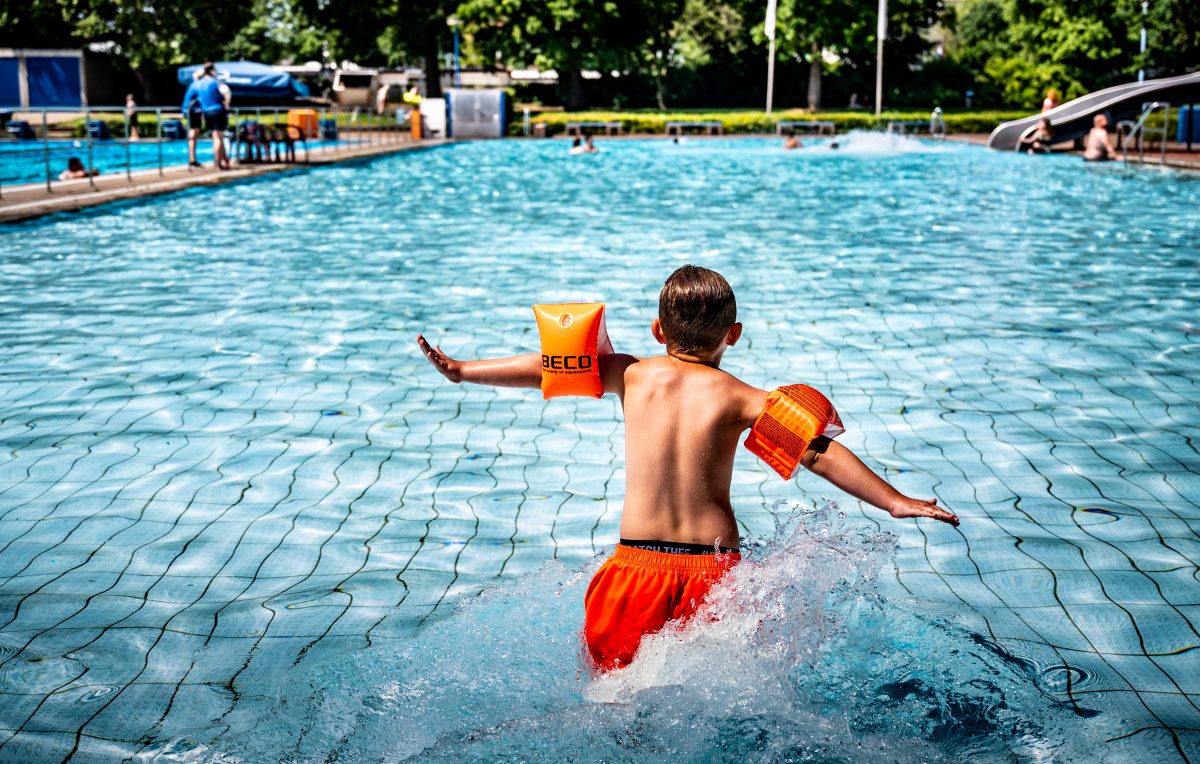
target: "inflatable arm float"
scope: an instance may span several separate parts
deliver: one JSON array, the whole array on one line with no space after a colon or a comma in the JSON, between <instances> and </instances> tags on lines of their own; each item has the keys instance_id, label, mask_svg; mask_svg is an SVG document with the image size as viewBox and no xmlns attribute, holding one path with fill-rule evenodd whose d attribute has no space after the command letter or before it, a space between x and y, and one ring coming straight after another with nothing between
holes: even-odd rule
<instances>
[{"instance_id":1,"label":"inflatable arm float","mask_svg":"<svg viewBox=\"0 0 1200 764\"><path fill-rule=\"evenodd\" d=\"M744 444L750 451L762 459L786 480L793 476L800 461L813 439L822 436L833 438L845 431L838 414L828 399L818 391L806 385L798 384L781 387L769 393L764 409L755 422Z\"/></svg>"},{"instance_id":2,"label":"inflatable arm float","mask_svg":"<svg viewBox=\"0 0 1200 764\"><path fill-rule=\"evenodd\" d=\"M541 304L533 306L541 343L542 374L541 387L545 399L562 396L583 396L599 398L604 394L598 358L614 352L606 330L603 303L568 303L564 304Z\"/></svg>"}]
</instances>

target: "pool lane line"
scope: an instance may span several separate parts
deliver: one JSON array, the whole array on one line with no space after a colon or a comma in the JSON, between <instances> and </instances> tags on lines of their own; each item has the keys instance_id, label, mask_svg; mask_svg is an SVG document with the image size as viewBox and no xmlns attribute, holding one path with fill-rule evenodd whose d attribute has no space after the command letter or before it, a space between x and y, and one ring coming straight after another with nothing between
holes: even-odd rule
<instances>
[{"instance_id":1,"label":"pool lane line","mask_svg":"<svg viewBox=\"0 0 1200 764\"><path fill-rule=\"evenodd\" d=\"M114 628L120 628L120 623L140 611L144 605L145 602L150 601L148 596L150 589L159 584L169 571L170 565L173 564L174 560L172 560L159 576L159 579L146 590L143 595L143 605L132 613L128 614L119 621L108 626L102 627L101 633L81 647L72 648L75 650L79 650L85 648L106 635L109 629ZM179 527L179 521L186 513L188 509L192 506L192 502L190 500L188 503L175 519L171 527L167 529L164 533L156 538L141 545L130 553L130 560L132 561L137 552L149 545L155 543L170 534L177 527ZM139 515L139 518L137 522L140 522L140 515L144 513L146 508L153 503L155 498L161 490L165 489L177 475L173 475L164 485L160 486L150 498L146 500ZM189 544L203 534L206 529L214 524L214 523L219 521L219 516L217 520L211 521L205 524L187 543ZM152 630L158 628L160 632L159 640L161 637L164 632L170 630L165 627L148 627L145 629ZM124 570L109 588L110 591L112 587L117 585L124 577ZM193 492L193 499L203 488L213 484L215 481L209 481L209 483ZM257 390L257 387L256 390L251 392L249 396L242 401L241 404L253 399L254 395ZM209 404L213 400L220 398L220 395L225 391L223 389L218 395L209 400L204 401L203 404ZM109 537L114 538L117 534L135 526L131 525L113 534ZM58 688L47 695L47 700L49 696L61 691L60 690L67 685L63 685L63 687ZM257 411L251 413L250 421L254 421L252 420L257 417ZM119 692L123 692L132 682L123 686ZM150 651L148 649L144 660L148 660ZM287 423L276 429L277 430L287 426ZM210 386L210 389L217 389L217 386ZM82 733L83 728L79 728L78 732ZM88 672L86 671L79 676L85 675ZM187 549L185 544L185 550L181 550L180 554ZM227 507L225 511L227 512L231 507ZM174 559L178 559L179 555L178 553ZM245 490L243 490L242 494L244 497ZM128 571L128 563L125 570ZM222 380L222 383L227 381L229 380ZM215 411L214 409L213 417L215 417ZM247 448L249 445L249 441L247 441ZM71 734L64 731L64 734ZM232 506L236 506L237 502ZM32 719L32 715L28 718ZM43 698L43 703L46 701ZM100 596L98 594L93 596ZM114 697L110 702L115 699ZM212 418L210 416L210 422ZM223 512L221 516L225 514ZM99 593L103 595L103 592ZM256 474L261 474L261 472ZM238 501L240 502L240 497ZM136 525L135 521L134 525Z\"/></svg>"},{"instance_id":2,"label":"pool lane line","mask_svg":"<svg viewBox=\"0 0 1200 764\"><path fill-rule=\"evenodd\" d=\"M357 568L344 575L338 582L331 587L331 591L345 594L347 600L341 611L327 625L323 632L300 649L293 663L297 664L303 659L310 649L327 637L346 614L354 605L353 592L342 588L368 567L373 551L372 542L382 534L388 525L389 512L379 519L379 527L362 543L365 553ZM375 475L372 481L366 486L348 503L346 521L352 516L355 504L365 497L376 485L381 485L385 468L392 460L400 449L391 448L386 458L376 464ZM371 438L371 428L376 427L385 427L396 402L390 401L385 412L363 430L363 437L366 441L365 447L372 448L376 445ZM385 357L391 357L395 339L389 345ZM368 400L372 400L384 391L391 391L391 386L383 386L377 395ZM364 446L360 445L351 455ZM359 350L347 356L347 360ZM332 537L336 537L337 530Z\"/></svg>"},{"instance_id":3,"label":"pool lane line","mask_svg":"<svg viewBox=\"0 0 1200 764\"><path fill-rule=\"evenodd\" d=\"M1056 573L1053 569L1024 550L1020 542L1022 541L1021 537L1014 535L1018 542L1016 548L1031 559L1044 565L1049 574L1054 582L1054 597L1067 620L1083 638L1084 642L1091 648L1093 654L1130 688L1133 693L1139 700L1148 713L1157 721L1165 727L1165 723L1141 696L1140 692L1134 684L1127 679L1123 673L1119 670L1105 657L1107 654L1097 649L1094 644L1085 632L1079 627L1067 606L1062 601L1058 594L1058 578ZM1045 529L1048 533L1056 538L1062 543L1072 547L1078 552L1081 560L1086 568L1092 575L1100 586L1103 592L1104 588L1103 580L1090 565L1087 560L1083 548L1052 530L1052 526L1041 526L1033 517L1023 510L1020 506L1023 497L1018 493L1013 493L1011 488L1007 483L1003 476L997 475L993 469L993 474L999 482L1015 496L1014 508L1026 517L1028 521ZM1012 449L1026 464L1026 466L1045 481L1047 485L1047 492L1051 497L1069 507L1073 513L1073 508L1053 494L1053 481L1039 470L1019 448ZM1074 695L1069 678L1070 678L1069 665L1060 653L1060 659L1063 660L1063 666L1068 669L1067 673L1068 677L1068 686L1066 692L1068 697L1078 710L1078 702ZM1040 631L1032 627L1026 619L1019 612L1011 611L1036 634L1043 640L1044 644L1056 652L1058 652L1040 633ZM982 460L985 456L975 445L973 441L969 440L966 436L966 430L956 423L951 422L956 428L963 432L964 438L963 442L969 444L971 448L977 452ZM1185 761L1190 761L1187 756L1177 735L1172 731L1172 737L1175 747L1181 758ZM1004 442L995 428L995 417L989 414L989 419L990 425L997 442ZM1178 688L1178 685L1170 675L1155 664L1158 669L1166 676L1169 681ZM1036 430L1016 412L1010 412L1010 414L1031 427ZM966 380L963 380L956 368L950 367L963 385L966 385ZM980 576L980 582L991 591L995 594L992 588L982 576ZM1010 394L1023 399L1025 398L1018 393L1010 391ZM964 480L971 484L966 475L959 470ZM952 398L954 397L953 390L947 394ZM964 405L964 410L973 410L972 408ZM999 527L1003 527L998 520L994 520ZM1121 606L1110 598L1110 603ZM986 339L979 340L984 343L986 348ZM1005 601L1002 597L998 597L1002 603ZM994 384L996 376L991 376ZM1134 621L1134 627L1137 631L1136 621ZM1067 431L1060 428L1061 433ZM1029 401L1032 409L1033 402ZM954 466L952 462L946 462ZM1185 694L1185 700L1189 700ZM970 546L968 540L968 550ZM1140 630L1138 630L1140 640Z\"/></svg>"},{"instance_id":4,"label":"pool lane line","mask_svg":"<svg viewBox=\"0 0 1200 764\"><path fill-rule=\"evenodd\" d=\"M87 667L81 673L50 691L44 694L42 699L33 710L20 725L18 729L10 736L0 743L0 751L17 735L24 731L26 725L31 721L46 702L53 696L73 684L79 679L86 675L91 671L91 667ZM133 522L129 525L111 534L107 540L101 543L101 547L98 547L81 565L86 564L102 546L121 533L137 525L141 520L146 510L153 502L158 493L171 483L176 476L183 473L181 472L171 476L164 484L157 489L153 495L142 504L138 519ZM148 598L149 591L153 588L153 584L147 588L143 595L143 605L114 623L99 628L99 632L92 639L80 646L73 647L70 652L75 652L86 648L105 636L109 630L118 627L121 622L124 621L141 610ZM148 540L131 551L129 555L130 562L132 561L137 552L151 544L155 543L168 535L174 530L178 521L188 509L186 507L176 516L175 521L163 534L152 540ZM85 601L84 606L68 617L68 619L77 615L85 610L92 600L115 587L124 577L129 567L128 562L125 567L116 577L107 589L89 596ZM78 734L82 732L83 726L77 730L76 737L76 747L78 746L79 740ZM130 685L127 682L117 694L119 694ZM149 630L153 630L155 627L145 627ZM71 734L64 730L62 734ZM175 557L176 560L183 550ZM26 646L32 643L32 639ZM15 653L10 659L16 656ZM72 752L67 758L70 758ZM161 574L159 580L161 582ZM32 595L25 595L27 597Z\"/></svg>"},{"instance_id":5,"label":"pool lane line","mask_svg":"<svg viewBox=\"0 0 1200 764\"><path fill-rule=\"evenodd\" d=\"M430 495L430 504L436 515L426 522L426 535L421 538L417 549L396 577L398 581L422 549L433 522L440 519L441 513L437 509L437 500L438 490L445 479L453 472L455 467L462 459L461 454L447 470L441 471ZM326 757L324 761L334 761L362 724L363 713L359 712L355 717L355 723L349 732L344 733ZM472 418L463 436L462 452L464 456L470 454L469 444L471 431L483 421L492 403L500 395L495 390L491 390L492 399L488 401L488 406L482 418ZM448 420L443 420L433 432L439 431L443 423L457 421L463 412L463 402L472 394L459 385L461 394L455 404L455 414ZM304 724L293 748L298 756L305 740L313 728L312 723ZM427 613L418 620L416 628L420 628L432 614L445 596L453 582L446 587L436 604ZM465 543L460 548L455 558L454 575L457 576L457 561L465 547ZM429 453L432 455L433 434L431 432ZM430 457L430 469L432 469L432 456ZM476 515L476 529L479 523ZM435 380L436 386L441 380ZM409 589L406 585L406 597Z\"/></svg>"},{"instance_id":6,"label":"pool lane line","mask_svg":"<svg viewBox=\"0 0 1200 764\"><path fill-rule=\"evenodd\" d=\"M923 551L929 568L947 588L951 592L972 611L979 614L987 628L991 639L996 644L1002 644L990 619L985 615L979 612L977 607L963 598L933 563L929 556L928 536L918 522L918 528L925 540ZM969 537L959 529L953 529L960 535L965 546L967 560L971 563L975 570L975 577L992 595L1001 606L1008 607L1007 600L997 592L987 581L982 574L982 571L972 552L971 541ZM970 486L978 506L984 506L979 503L978 496L974 483L956 463L946 458L946 454L940 445L932 444L912 426L911 422L905 419L908 428L916 439L937 450L942 454L942 462L958 471L962 480ZM920 364L924 371L923 380L937 377L924 359L924 355L906 339L902 339L903 335L898 335L890 325L886 316L881 318L885 327L892 333L893 339L904 343L909 352L908 357L920 359ZM1020 551L1048 572L1055 583L1055 599L1073 626L1074 623L1057 594L1057 577L1053 570L1040 560L1034 558L1022 550ZM1043 634L1019 612L1013 611L1013 615L1054 652L1058 653L1050 644ZM956 428L963 432L963 442L969 444L972 449L976 451L982 465L987 466L985 456L966 435L965 429L953 422ZM893 439L893 456L916 470L916 465L899 453L895 446L899 444ZM869 362L884 379L891 379L890 375L876 363L873 357L869 357ZM1076 713L1082 716L1078 703L1071 692L1071 688L1068 684L1067 696ZM1020 499L1019 494L1014 493L1004 480L988 467L1004 487L1015 497L1019 505ZM994 435L995 418L989 414L988 419ZM1063 655L1057 654L1064 667L1068 667L1068 678L1069 676L1069 667ZM962 386L967 384L955 368L954 372ZM1034 688L1041 693L1045 694L1045 690L1034 680ZM991 522L995 523L999 528L1004 529L997 519L988 518ZM1020 538L1014 535L1012 536L1017 541L1016 548L1020 550ZM875 406L871 405L866 409L870 412L876 412ZM890 433L890 428L881 420L884 430ZM943 330L943 346L948 338ZM901 582L902 586L911 593L911 589ZM1080 630L1080 634L1087 641L1086 635ZM953 398L952 390L946 394ZM922 385L928 386L928 382L923 382ZM994 385L995 376L991 377ZM1126 682L1132 689L1132 684ZM931 351L934 346L930 346Z\"/></svg>"},{"instance_id":7,"label":"pool lane line","mask_svg":"<svg viewBox=\"0 0 1200 764\"><path fill-rule=\"evenodd\" d=\"M64 760L64 762L70 759L77 749L88 725L101 713L115 702L128 688L137 684L137 679L148 670L151 656L155 649L161 641L163 637L167 632L165 627L170 625L170 622L180 613L175 613L163 626L158 629L158 635L143 655L142 667L136 675L119 690L106 700L99 709L98 709L80 726L76 732L75 747L72 751ZM189 545L203 534L203 530L183 545L184 546L169 563L157 581L149 587L148 591L158 585L168 574L171 566L186 552ZM218 522L226 514L240 503L249 489L254 477L265 473L267 470L257 473L248 481L246 486L239 495L239 499L224 510L213 523ZM237 703L237 693L234 684L237 674L227 682L227 688L233 695L233 704ZM290 450L290 442L288 446L277 454L271 464ZM125 620L141 610L140 606L137 611L126 616ZM211 523L205 527L211 527ZM314 390L318 388L315 384ZM310 429L308 435L313 431ZM188 609L185 606L184 610Z\"/></svg>"},{"instance_id":8,"label":"pool lane line","mask_svg":"<svg viewBox=\"0 0 1200 764\"><path fill-rule=\"evenodd\" d=\"M197 575L199 579L206 581L205 587L198 598L173 615L162 627L163 631L170 631L170 625L174 618L202 601L207 591L236 554L246 536L257 522L272 512L285 500L286 495L246 523L234 549L214 574ZM261 559L255 573L249 577L250 581L241 591L231 597L212 614L212 623L207 634L187 632L192 635L205 637L203 648L209 645L219 625L220 614L237 601L254 583L261 580L258 575L267 558L278 548L278 544ZM143 741L151 737L165 722L174 706L179 690L186 684L194 684L187 681L196 665L196 655L192 654L187 671L175 685L158 720L144 730ZM249 449L251 442L260 442L286 430L298 419L293 412L287 412L287 420L269 432L256 434L254 438L246 438L243 449L225 462L235 459ZM248 478L235 504L240 503L258 477L268 473L278 459L286 455L291 448L291 443L284 437L284 448L270 460L264 468ZM193 499L201 490L227 481L221 463L216 466L217 476L193 492ZM267 400L274 401L287 380L286 376L281 375ZM247 426L257 418L259 409L253 409ZM209 521L197 535L201 534L217 521ZM300 395L292 403L293 407L299 407ZM292 576L279 576L282 581ZM256 384L255 394L260 390ZM189 501L188 508L194 505ZM314 384L314 393L318 388Z\"/></svg>"},{"instance_id":9,"label":"pool lane line","mask_svg":"<svg viewBox=\"0 0 1200 764\"><path fill-rule=\"evenodd\" d=\"M459 565L463 552L478 535L480 526L480 518L472 500L495 490L499 485L499 481L493 471L498 461L503 456L497 443L497 453L491 455L491 459L484 470L493 483L489 488L480 490L465 499L463 503L470 509L473 519L472 534L459 545L453 561L451 578L431 609L418 620L418 628L426 623L443 603L460 576ZM492 388L482 415L477 421L480 426L486 423L494 405L500 400L500 394L497 388ZM470 453L469 429L468 435L464 436L462 448L464 456ZM515 422L515 411L513 415Z\"/></svg>"},{"instance_id":10,"label":"pool lane line","mask_svg":"<svg viewBox=\"0 0 1200 764\"><path fill-rule=\"evenodd\" d=\"M434 515L427 518L422 536L417 539L417 545L405 563L392 577L404 589L403 593L393 606L385 609L385 613L366 629L363 635L368 648L375 646L371 633L394 611L398 611L412 591L403 577L424 546L425 539L429 536L431 525L440 516L434 507ZM426 446L419 452L425 456L425 466L417 470L403 486L393 508L388 511L384 519L385 528L396 513L406 510L406 501L411 486L420 484L433 474L433 437L448 423L444 420L439 422L427 435ZM404 426L401 444L396 450L409 451L409 438L413 433L411 428ZM414 390L430 389L421 387L417 379L405 380L412 383L405 391L405 402ZM423 408L429 409L437 396L435 391L431 389L427 399L423 401ZM423 359L417 363L424 363Z\"/></svg>"},{"instance_id":11,"label":"pool lane line","mask_svg":"<svg viewBox=\"0 0 1200 764\"><path fill-rule=\"evenodd\" d=\"M1077 514L1074 507L1054 494L1052 479L1045 477L1049 483L1047 490L1049 495L1059 501L1071 510L1070 516L1075 526L1088 537L1111 548L1125 558L1131 569L1138 572L1153 585L1161 601L1174 611L1199 640L1200 633L1186 616L1172 603L1163 596L1161 586L1154 577L1145 573L1127 553L1109 540L1096 536L1078 521ZM1102 593L1107 597L1110 603L1122 611L1129 620L1145 657L1158 669L1196 711L1200 712L1200 707L1182 688L1171 673L1166 670L1156 661L1147 648L1142 630L1132 612L1123 604L1108 593L1104 578L1095 571L1087 560L1082 547L1078 547L1081 558L1088 569L1095 577ZM1125 503L1115 501L1106 495L1094 481L1085 474L1073 471L1076 476L1089 484L1096 493L1106 502L1123 506ZM1147 518L1147 523L1154 529L1161 545L1176 552L1184 560L1191 559L1169 546L1154 526ZM1051 408L1048 412L1051 419L1060 432L1068 432L1058 423L1055 409ZM1102 455L1089 443L1084 443L1099 459L1114 464ZM1052 457L1058 444L1051 443L1049 452ZM1120 398L1124 398L1105 385L1109 392ZM1115 437L1116 433L1105 423L1101 422ZM1068 463L1054 457L1061 464L1069 467ZM1018 420L1025 421L1019 414L1014 414ZM1181 755L1186 756L1180 747ZM1012 393L1020 397L1024 397L1017 393ZM1103 385L1103 381L1097 381Z\"/></svg>"}]
</instances>

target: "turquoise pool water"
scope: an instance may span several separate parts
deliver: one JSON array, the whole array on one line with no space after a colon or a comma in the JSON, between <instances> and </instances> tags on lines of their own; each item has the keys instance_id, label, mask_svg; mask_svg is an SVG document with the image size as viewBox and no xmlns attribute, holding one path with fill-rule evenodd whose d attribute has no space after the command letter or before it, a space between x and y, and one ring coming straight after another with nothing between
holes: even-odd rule
<instances>
[{"instance_id":1,"label":"turquoise pool water","mask_svg":"<svg viewBox=\"0 0 1200 764\"><path fill-rule=\"evenodd\" d=\"M1200 181L1191 176L862 135L788 154L768 140L606 141L599 156L568 158L563 141L463 144L93 210L0 229L0 760L381 761L607 760L612 761L1200 761L1200 453L1200 318L1197 314ZM788 484L743 452L733 490L749 558L712 602L719 619L653 641L631 670L595 683L580 668L577 638L587 577L615 541L623 489L623 435L616 403L447 385L421 359L412 338L420 330L457 356L492 355L535 346L532 302L606 299L610 334L626 352L655 352L648 330L661 280L685 261L724 271L737 291L746 338L726 356L725 368L762 387L803 380L828 392L849 428L842 440L907 493L937 497L963 517L961 527L894 521L806 475Z\"/></svg>"}]
</instances>

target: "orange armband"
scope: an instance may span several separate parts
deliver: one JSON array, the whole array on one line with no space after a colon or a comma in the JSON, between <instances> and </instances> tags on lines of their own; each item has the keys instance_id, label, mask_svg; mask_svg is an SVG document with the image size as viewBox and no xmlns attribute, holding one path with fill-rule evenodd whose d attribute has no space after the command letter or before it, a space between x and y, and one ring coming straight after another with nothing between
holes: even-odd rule
<instances>
[{"instance_id":1,"label":"orange armband","mask_svg":"<svg viewBox=\"0 0 1200 764\"><path fill-rule=\"evenodd\" d=\"M830 401L818 391L806 385L799 384L780 387L769 394L763 410L755 422L744 444L750 451L762 459L786 480L791 478L813 439L820 436L835 437L845 432L842 422Z\"/></svg>"},{"instance_id":2,"label":"orange armband","mask_svg":"<svg viewBox=\"0 0 1200 764\"><path fill-rule=\"evenodd\" d=\"M568 304L533 305L538 327L542 351L542 375L541 388L545 399L561 396L588 396L598 398L604 393L599 366L599 356L614 353L606 330L603 303L568 303Z\"/></svg>"}]
</instances>

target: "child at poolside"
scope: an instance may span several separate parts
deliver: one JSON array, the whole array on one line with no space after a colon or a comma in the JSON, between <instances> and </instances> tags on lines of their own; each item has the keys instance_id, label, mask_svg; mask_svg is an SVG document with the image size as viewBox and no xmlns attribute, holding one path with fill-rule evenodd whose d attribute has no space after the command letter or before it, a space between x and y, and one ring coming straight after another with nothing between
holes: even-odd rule
<instances>
[{"instance_id":1,"label":"child at poolside","mask_svg":"<svg viewBox=\"0 0 1200 764\"><path fill-rule=\"evenodd\" d=\"M644 358L617 353L598 359L604 392L619 395L627 425L626 442L627 490L617 550L592 579L585 597L585 639L592 658L602 671L630 664L643 636L660 630L667 622L691 617L719 577L739 560L739 535L730 498L734 456L741 434L753 425L766 403L768 392L746 384L719 368L724 352L738 341L742 332L732 288L719 273L689 264L670 274L659 296L659 317L651 323L651 334L666 347L666 355ZM875 474L849 450L826 437L816 437L804 455L800 464L848 493L899 518L928 517L956 525L959 519L930 501L905 497ZM418 335L417 342L431 364L450 381L509 387L539 388L543 364L539 352L492 360L457 361Z\"/></svg>"}]
</instances>

